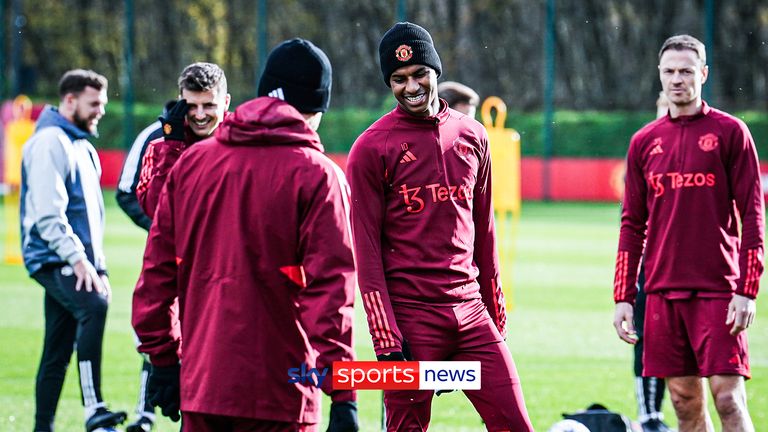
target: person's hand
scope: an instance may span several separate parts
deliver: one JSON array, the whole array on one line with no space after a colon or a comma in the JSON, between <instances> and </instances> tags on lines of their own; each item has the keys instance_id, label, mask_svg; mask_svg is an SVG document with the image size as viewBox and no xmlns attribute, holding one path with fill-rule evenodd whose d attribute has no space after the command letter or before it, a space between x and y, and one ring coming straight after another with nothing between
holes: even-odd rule
<instances>
[{"instance_id":1,"label":"person's hand","mask_svg":"<svg viewBox=\"0 0 768 432\"><path fill-rule=\"evenodd\" d=\"M358 423L357 406L356 402L350 401L344 402L332 402L330 409L329 424L326 432L357 432L359 429Z\"/></svg>"},{"instance_id":2,"label":"person's hand","mask_svg":"<svg viewBox=\"0 0 768 432\"><path fill-rule=\"evenodd\" d=\"M173 104L174 105L169 104L165 113L158 118L161 121L164 137L169 140L180 141L184 141L184 122L189 109L189 107L185 99L180 99Z\"/></svg>"},{"instance_id":3,"label":"person's hand","mask_svg":"<svg viewBox=\"0 0 768 432\"><path fill-rule=\"evenodd\" d=\"M633 305L627 302L616 302L613 324L620 339L630 344L637 344L637 339L636 332L634 327L633 318L634 309Z\"/></svg>"},{"instance_id":4,"label":"person's hand","mask_svg":"<svg viewBox=\"0 0 768 432\"><path fill-rule=\"evenodd\" d=\"M112 293L111 286L109 282L108 276L106 274L102 274L100 277L102 283L104 288L104 292L103 293L107 299L107 303L111 303Z\"/></svg>"},{"instance_id":5,"label":"person's hand","mask_svg":"<svg viewBox=\"0 0 768 432\"><path fill-rule=\"evenodd\" d=\"M730 332L730 334L735 336L742 331L747 329L753 322L756 312L756 301L747 297L736 294L734 294L728 306L726 326L732 325Z\"/></svg>"},{"instance_id":6,"label":"person's hand","mask_svg":"<svg viewBox=\"0 0 768 432\"><path fill-rule=\"evenodd\" d=\"M101 294L105 294L106 289L103 284L102 280L98 274L95 268L87 259L83 259L73 265L73 269L76 279L75 290L79 291L84 288L87 292L91 292L94 290Z\"/></svg>"},{"instance_id":7,"label":"person's hand","mask_svg":"<svg viewBox=\"0 0 768 432\"><path fill-rule=\"evenodd\" d=\"M170 418L173 422L177 422L181 419L180 410L180 365L175 365L162 367L153 365L148 378L147 389L147 394L152 405L160 408L163 415Z\"/></svg>"}]
</instances>

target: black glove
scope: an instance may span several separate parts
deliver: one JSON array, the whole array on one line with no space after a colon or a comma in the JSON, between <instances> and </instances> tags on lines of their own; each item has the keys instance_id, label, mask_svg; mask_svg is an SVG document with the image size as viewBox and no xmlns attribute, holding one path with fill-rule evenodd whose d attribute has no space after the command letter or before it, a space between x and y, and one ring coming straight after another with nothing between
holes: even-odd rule
<instances>
[{"instance_id":1,"label":"black glove","mask_svg":"<svg viewBox=\"0 0 768 432\"><path fill-rule=\"evenodd\" d=\"M386 354L378 355L376 356L378 361L406 361L406 359L403 353L404 352L394 352Z\"/></svg>"},{"instance_id":2,"label":"black glove","mask_svg":"<svg viewBox=\"0 0 768 432\"><path fill-rule=\"evenodd\" d=\"M169 140L184 141L184 122L189 109L189 107L185 99L181 99L172 104L169 102L163 115L158 118L162 124L164 137Z\"/></svg>"},{"instance_id":3,"label":"black glove","mask_svg":"<svg viewBox=\"0 0 768 432\"><path fill-rule=\"evenodd\" d=\"M402 351L389 353L387 354L377 355L377 361L409 361L413 359L410 352L409 346L407 341L403 340L402 345Z\"/></svg>"},{"instance_id":4,"label":"black glove","mask_svg":"<svg viewBox=\"0 0 768 432\"><path fill-rule=\"evenodd\" d=\"M152 366L148 380L147 391L150 403L154 406L161 408L162 414L175 422L179 421L181 417L180 412L180 364L166 367Z\"/></svg>"},{"instance_id":5,"label":"black glove","mask_svg":"<svg viewBox=\"0 0 768 432\"><path fill-rule=\"evenodd\" d=\"M350 401L345 402L333 402L331 405L329 422L327 432L357 432L359 429L358 425L357 406L356 402Z\"/></svg>"}]
</instances>

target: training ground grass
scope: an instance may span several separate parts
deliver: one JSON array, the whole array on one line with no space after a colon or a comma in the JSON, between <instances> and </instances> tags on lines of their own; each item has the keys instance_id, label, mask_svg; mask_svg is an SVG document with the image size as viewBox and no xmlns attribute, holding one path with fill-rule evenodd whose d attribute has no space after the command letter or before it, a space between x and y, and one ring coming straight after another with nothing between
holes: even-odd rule
<instances>
[{"instance_id":1,"label":"training ground grass","mask_svg":"<svg viewBox=\"0 0 768 432\"><path fill-rule=\"evenodd\" d=\"M537 430L544 431L560 418L561 413L579 410L594 402L601 402L611 409L635 417L631 348L618 339L611 325L613 312L612 294L613 270L618 232L618 206L614 204L525 203L517 232L515 259L506 261L503 271L512 273L514 307L508 318L508 343L515 358L522 381L529 413ZM31 431L34 412L34 378L40 354L42 337L42 288L26 276L23 267L0 264L0 293L2 297L0 323L0 431ZM131 294L139 271L145 237L144 232L133 225L114 203L112 194L109 190L104 198L107 205L107 228L106 251L114 294L109 314L104 347L103 392L112 409L133 410L138 390L139 356L135 353L132 331L129 325ZM753 379L747 383L750 410L757 430L768 431L768 333L764 319L766 309L758 307L758 318L749 332ZM472 406L461 393L455 392L434 398L430 431L479 431L484 429ZM70 366L55 425L59 431L81 431L83 422L75 367ZM381 391L360 391L359 397L361 431L377 431L380 423ZM366 360L374 358L361 303L357 301L356 348L360 358ZM162 418L156 431L178 431L178 426ZM674 416L667 397L664 412L674 426Z\"/></svg>"}]
</instances>

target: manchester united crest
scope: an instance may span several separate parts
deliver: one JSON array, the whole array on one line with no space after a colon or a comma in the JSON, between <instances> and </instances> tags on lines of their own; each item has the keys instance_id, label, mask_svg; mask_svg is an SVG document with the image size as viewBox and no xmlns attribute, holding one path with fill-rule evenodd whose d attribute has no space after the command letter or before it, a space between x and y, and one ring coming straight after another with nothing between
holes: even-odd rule
<instances>
[{"instance_id":1,"label":"manchester united crest","mask_svg":"<svg viewBox=\"0 0 768 432\"><path fill-rule=\"evenodd\" d=\"M456 154L460 156L460 157L468 162L473 154L472 150L473 150L471 145L461 137L459 137L454 140L453 144L453 148Z\"/></svg>"},{"instance_id":2,"label":"manchester united crest","mask_svg":"<svg viewBox=\"0 0 768 432\"><path fill-rule=\"evenodd\" d=\"M716 134L709 133L704 135L699 138L698 144L701 150L708 152L713 150L717 148L719 142Z\"/></svg>"},{"instance_id":3,"label":"manchester united crest","mask_svg":"<svg viewBox=\"0 0 768 432\"><path fill-rule=\"evenodd\" d=\"M395 55L398 60L402 62L405 62L411 59L413 55L413 51L411 46L403 44L398 47L395 52Z\"/></svg>"}]
</instances>

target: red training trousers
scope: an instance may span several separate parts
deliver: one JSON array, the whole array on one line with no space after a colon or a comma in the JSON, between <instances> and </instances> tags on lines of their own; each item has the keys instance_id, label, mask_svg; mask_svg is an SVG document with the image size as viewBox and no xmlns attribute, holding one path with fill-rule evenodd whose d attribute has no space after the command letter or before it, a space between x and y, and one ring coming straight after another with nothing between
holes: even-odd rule
<instances>
[{"instance_id":1,"label":"red training trousers","mask_svg":"<svg viewBox=\"0 0 768 432\"><path fill-rule=\"evenodd\" d=\"M317 432L317 424L304 424L257 419L226 416L189 412L182 412L183 432Z\"/></svg>"},{"instance_id":2,"label":"red training trousers","mask_svg":"<svg viewBox=\"0 0 768 432\"><path fill-rule=\"evenodd\" d=\"M488 431L511 431L518 432L533 431L524 401L522 389L514 362L509 350L492 321L482 301L478 299L451 305L409 304L392 304L397 324L410 349L414 361L481 361L481 389L463 391L484 421ZM433 391L405 390L384 391L387 420L387 430L394 432L426 431L430 422Z\"/></svg>"}]
</instances>

